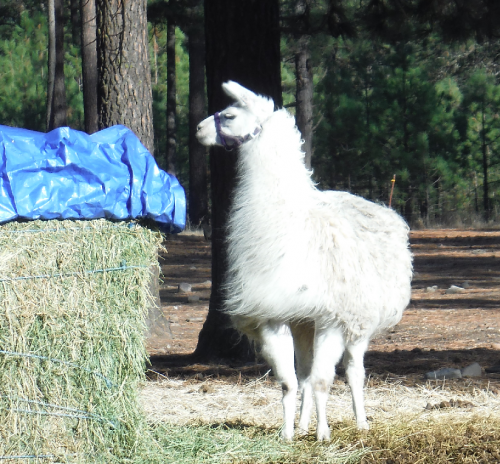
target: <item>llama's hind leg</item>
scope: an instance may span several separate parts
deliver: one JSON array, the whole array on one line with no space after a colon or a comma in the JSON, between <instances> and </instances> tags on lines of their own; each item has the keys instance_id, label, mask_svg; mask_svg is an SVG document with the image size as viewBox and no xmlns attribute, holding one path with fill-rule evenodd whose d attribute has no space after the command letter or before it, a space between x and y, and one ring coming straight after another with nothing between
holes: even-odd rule
<instances>
[{"instance_id":1,"label":"llama's hind leg","mask_svg":"<svg viewBox=\"0 0 500 464\"><path fill-rule=\"evenodd\" d=\"M310 419L314 403L313 398L313 391L310 377L312 365L314 349L314 338L315 330L313 322L303 322L301 323L294 323L290 325L293 335L297 376L301 393L301 402L299 426L299 434L304 435L308 433Z\"/></svg>"},{"instance_id":2,"label":"llama's hind leg","mask_svg":"<svg viewBox=\"0 0 500 464\"><path fill-rule=\"evenodd\" d=\"M362 340L346 346L346 351L344 355L343 362L346 372L347 379L351 390L354 412L358 429L361 430L368 430L369 426L367 421L364 403L364 392L363 392L365 373L363 359L368 346L369 340Z\"/></svg>"},{"instance_id":3,"label":"llama's hind leg","mask_svg":"<svg viewBox=\"0 0 500 464\"><path fill-rule=\"evenodd\" d=\"M283 396L282 400L284 417L284 426L282 432L282 438L290 441L293 437L296 400L298 385L294 365L294 351L292 334L288 324L270 321L260 326L260 334L262 346L262 355L272 367L275 376L282 386Z\"/></svg>"},{"instance_id":4,"label":"llama's hind leg","mask_svg":"<svg viewBox=\"0 0 500 464\"><path fill-rule=\"evenodd\" d=\"M330 431L327 420L326 411L326 406L329 393L335 374L335 367L337 363L342 355L344 348L344 341L342 329L334 327L316 328L314 344L314 356L313 365L310 377L316 403L317 417L317 439L320 441L330 439Z\"/></svg>"}]
</instances>

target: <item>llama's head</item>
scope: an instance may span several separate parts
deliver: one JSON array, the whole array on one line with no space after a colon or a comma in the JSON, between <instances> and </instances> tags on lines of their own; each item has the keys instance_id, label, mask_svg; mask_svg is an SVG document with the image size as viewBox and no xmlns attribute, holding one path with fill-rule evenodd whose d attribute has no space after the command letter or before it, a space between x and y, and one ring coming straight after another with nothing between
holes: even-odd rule
<instances>
[{"instance_id":1,"label":"llama's head","mask_svg":"<svg viewBox=\"0 0 500 464\"><path fill-rule=\"evenodd\" d=\"M198 126L196 135L200 143L206 146L218 145L223 146L227 149L236 148L247 141L252 139L260 133L262 124L274 112L274 104L272 100L262 96L257 95L232 80L222 84L223 91L229 96L235 100L234 104L202 121Z\"/></svg>"}]
</instances>

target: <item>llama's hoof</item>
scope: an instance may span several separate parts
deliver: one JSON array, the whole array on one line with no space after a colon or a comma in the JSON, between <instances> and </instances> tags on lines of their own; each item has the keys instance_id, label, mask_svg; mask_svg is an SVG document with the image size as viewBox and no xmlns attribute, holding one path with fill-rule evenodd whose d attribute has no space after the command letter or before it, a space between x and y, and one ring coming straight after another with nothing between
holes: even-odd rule
<instances>
[{"instance_id":1,"label":"llama's hoof","mask_svg":"<svg viewBox=\"0 0 500 464\"><path fill-rule=\"evenodd\" d=\"M330 439L330 431L328 427L325 429L319 429L318 427L317 434L317 441L329 441Z\"/></svg>"},{"instance_id":2,"label":"llama's hoof","mask_svg":"<svg viewBox=\"0 0 500 464\"><path fill-rule=\"evenodd\" d=\"M365 420L357 423L357 427L359 431L368 431L370 427L369 426L368 422Z\"/></svg>"},{"instance_id":3,"label":"llama's hoof","mask_svg":"<svg viewBox=\"0 0 500 464\"><path fill-rule=\"evenodd\" d=\"M282 441L289 442L291 442L293 439L293 429L291 432L284 429L283 429L281 433L281 437Z\"/></svg>"},{"instance_id":4,"label":"llama's hoof","mask_svg":"<svg viewBox=\"0 0 500 464\"><path fill-rule=\"evenodd\" d=\"M303 428L299 427L296 432L299 437L307 436L309 433L308 429Z\"/></svg>"}]
</instances>

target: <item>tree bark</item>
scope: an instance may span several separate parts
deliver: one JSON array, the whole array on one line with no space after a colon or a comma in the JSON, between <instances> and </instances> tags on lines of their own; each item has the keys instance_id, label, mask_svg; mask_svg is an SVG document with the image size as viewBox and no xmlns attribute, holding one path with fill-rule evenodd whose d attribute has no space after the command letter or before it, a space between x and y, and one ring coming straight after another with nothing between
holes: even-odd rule
<instances>
[{"instance_id":1,"label":"tree bark","mask_svg":"<svg viewBox=\"0 0 500 464\"><path fill-rule=\"evenodd\" d=\"M313 77L308 44L309 40L309 36L303 35L298 39L298 48L295 56L296 78L296 123L304 141L302 149L305 153L305 165L309 170L311 167L313 128Z\"/></svg>"},{"instance_id":2,"label":"tree bark","mask_svg":"<svg viewBox=\"0 0 500 464\"><path fill-rule=\"evenodd\" d=\"M484 219L487 223L490 218L490 213L489 192L488 165L488 151L486 139L485 114L484 102L483 101L482 110L482 119L481 142L482 159L483 175L483 193Z\"/></svg>"},{"instance_id":3,"label":"tree bark","mask_svg":"<svg viewBox=\"0 0 500 464\"><path fill-rule=\"evenodd\" d=\"M152 116L152 95L148 45L146 8L147 0L97 0L98 56L99 81L98 86L98 124L101 129L117 124L123 124L132 129L141 141L150 152L154 154L154 138Z\"/></svg>"},{"instance_id":4,"label":"tree bark","mask_svg":"<svg viewBox=\"0 0 500 464\"><path fill-rule=\"evenodd\" d=\"M189 66L189 180L189 218L192 225L208 224L208 192L207 153L206 148L199 143L195 136L199 122L206 117L205 92L205 42L203 25L196 27L197 22L193 22L195 26L188 28Z\"/></svg>"},{"instance_id":5,"label":"tree bark","mask_svg":"<svg viewBox=\"0 0 500 464\"><path fill-rule=\"evenodd\" d=\"M50 130L50 125L51 117L55 75L56 55L56 43L55 20L55 9L54 0L48 0L48 25L49 31L48 44L49 42L48 51L48 73L47 92L46 115L46 125L47 131Z\"/></svg>"},{"instance_id":6,"label":"tree bark","mask_svg":"<svg viewBox=\"0 0 500 464\"><path fill-rule=\"evenodd\" d=\"M67 111L64 68L64 19L63 0L54 0L55 24L55 68L53 94L49 125L49 130L67 125Z\"/></svg>"},{"instance_id":7,"label":"tree bark","mask_svg":"<svg viewBox=\"0 0 500 464\"><path fill-rule=\"evenodd\" d=\"M79 12L80 0L70 0L71 29L72 37L72 42L74 46L80 46L81 40L81 36L80 29L81 31L80 10Z\"/></svg>"},{"instance_id":8,"label":"tree bark","mask_svg":"<svg viewBox=\"0 0 500 464\"><path fill-rule=\"evenodd\" d=\"M175 32L176 26L173 20L169 17L167 27L167 41L166 45L167 53L167 105L166 109L167 115L167 170L171 175L176 175L176 151L177 147L176 130L176 53L175 49L176 41Z\"/></svg>"},{"instance_id":9,"label":"tree bark","mask_svg":"<svg viewBox=\"0 0 500 464\"><path fill-rule=\"evenodd\" d=\"M80 0L81 18L82 65L83 83L84 115L85 131L90 134L98 131L98 102L97 98L98 80L97 55L96 42L97 44L96 17L96 9L95 0Z\"/></svg>"},{"instance_id":10,"label":"tree bark","mask_svg":"<svg viewBox=\"0 0 500 464\"><path fill-rule=\"evenodd\" d=\"M205 8L207 84L209 115L231 103L221 89L221 84L228 80L234 80L255 92L272 97L277 106L282 106L280 65L279 5L278 0L205 0ZM212 148L210 155L211 186L212 202L212 291L208 315L200 335L195 355L205 359L215 359L226 358L242 360L249 360L254 358L253 350L246 337L242 338L231 326L229 317L221 311L224 299L222 285L227 266L227 252L225 238L225 228L235 182L235 172L236 154L219 148Z\"/></svg>"}]
</instances>

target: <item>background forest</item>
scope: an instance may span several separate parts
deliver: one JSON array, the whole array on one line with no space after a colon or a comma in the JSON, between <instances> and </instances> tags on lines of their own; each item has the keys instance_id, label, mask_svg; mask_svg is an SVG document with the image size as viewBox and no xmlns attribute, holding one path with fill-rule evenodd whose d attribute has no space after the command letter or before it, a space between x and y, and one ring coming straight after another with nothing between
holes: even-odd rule
<instances>
[{"instance_id":1,"label":"background forest","mask_svg":"<svg viewBox=\"0 0 500 464\"><path fill-rule=\"evenodd\" d=\"M283 103L294 113L297 95L297 55L306 42L308 71L312 81L312 146L310 152L314 178L321 188L346 190L379 202L388 203L394 174L396 179L392 203L413 226L468 224L497 220L500 212L500 119L499 44L496 40L463 35L452 40L439 28L417 18L406 18L403 25L395 18L391 29L374 28L366 12L375 3L362 0L340 2L343 29L334 31L325 26L325 13L333 2L281 0L281 54ZM189 1L150 2L149 36L155 144L154 155L162 168L174 170L182 185L189 191L189 49L185 24ZM29 1L17 2L0 0L0 124L46 132L48 34L47 8L44 2ZM84 131L81 51L77 19L72 18L72 1L65 2L65 76L68 126ZM167 34L169 22L175 24L175 161L167 157ZM176 6L166 15L158 14L158 3ZM203 16L190 16L187 23L203 24Z\"/></svg>"}]
</instances>

